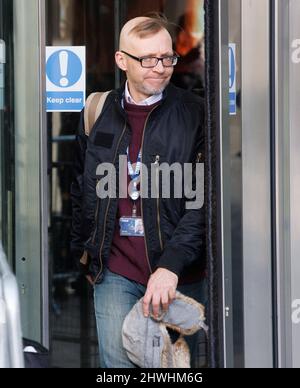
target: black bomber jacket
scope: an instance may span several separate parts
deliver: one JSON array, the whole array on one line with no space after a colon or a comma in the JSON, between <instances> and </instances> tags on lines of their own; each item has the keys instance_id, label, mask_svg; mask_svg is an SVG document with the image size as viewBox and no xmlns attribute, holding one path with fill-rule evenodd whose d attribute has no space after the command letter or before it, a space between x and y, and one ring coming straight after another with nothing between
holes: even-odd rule
<instances>
[{"instance_id":1,"label":"black bomber jacket","mask_svg":"<svg viewBox=\"0 0 300 388\"><path fill-rule=\"evenodd\" d=\"M119 155L125 155L131 138L131 129L126 119L126 114L122 106L124 88L110 92L101 114L88 137L84 134L83 113L77 136L74 175L71 191L73 209L71 250L74 258L81 263L85 273L89 273L95 283L100 283L104 268L109 258L116 220L119 199L113 198L99 199L96 193L96 187L101 177L96 175L97 166L102 163L113 163L116 169L118 183L118 173ZM141 208L145 231L146 254L151 273L158 267L165 268L175 273L180 277L188 276L190 272L203 270L205 263L205 223L204 206L200 209L187 210L185 205L188 199L184 198L175 198L171 189L171 198L151 198L149 185L149 196L141 199ZM161 102L149 115L145 124L142 143L142 163L150 169L152 163L181 163L204 163L204 102L200 97L171 85L166 88Z\"/></svg>"}]
</instances>

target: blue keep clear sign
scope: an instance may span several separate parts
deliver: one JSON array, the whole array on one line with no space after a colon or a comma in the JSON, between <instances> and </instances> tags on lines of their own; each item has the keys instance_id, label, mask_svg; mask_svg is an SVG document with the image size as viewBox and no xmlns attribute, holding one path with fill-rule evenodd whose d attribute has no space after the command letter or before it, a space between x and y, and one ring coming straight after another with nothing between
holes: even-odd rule
<instances>
[{"instance_id":1,"label":"blue keep clear sign","mask_svg":"<svg viewBox=\"0 0 300 388\"><path fill-rule=\"evenodd\" d=\"M82 110L85 104L86 77L85 54L85 47L81 46L61 47L52 47L46 47L46 104L47 112L77 112Z\"/></svg>"},{"instance_id":2,"label":"blue keep clear sign","mask_svg":"<svg viewBox=\"0 0 300 388\"><path fill-rule=\"evenodd\" d=\"M236 115L237 111L237 105L236 100L237 96L236 87L236 44L232 43L230 44L229 45L229 111L230 115Z\"/></svg>"}]
</instances>

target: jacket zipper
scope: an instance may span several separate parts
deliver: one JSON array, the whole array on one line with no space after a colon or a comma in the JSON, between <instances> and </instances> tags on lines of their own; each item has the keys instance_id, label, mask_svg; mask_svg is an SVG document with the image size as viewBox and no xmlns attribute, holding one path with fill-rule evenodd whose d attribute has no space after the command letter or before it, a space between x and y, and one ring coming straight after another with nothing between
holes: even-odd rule
<instances>
[{"instance_id":1,"label":"jacket zipper","mask_svg":"<svg viewBox=\"0 0 300 388\"><path fill-rule=\"evenodd\" d=\"M196 163L199 163L202 157L202 153L197 153Z\"/></svg>"},{"instance_id":2,"label":"jacket zipper","mask_svg":"<svg viewBox=\"0 0 300 388\"><path fill-rule=\"evenodd\" d=\"M94 283L95 285L97 281L102 272L103 268L102 255L102 251L104 243L106 230L107 221L107 217L111 201L111 198L109 198L105 214L103 230L103 235L99 253L100 268L99 272L96 277L94 281ZM127 123L126 121L123 130L123 131L120 137L117 145L116 150L113 161L114 166L115 165L116 159L120 144L124 136L127 127ZM97 221L96 223L96 228L95 235L96 237L97 225ZM97 213L97 217L98 219L98 215Z\"/></svg>"},{"instance_id":3,"label":"jacket zipper","mask_svg":"<svg viewBox=\"0 0 300 388\"><path fill-rule=\"evenodd\" d=\"M95 244L95 241L97 229L97 223L99 208L100 203L100 199L98 197L97 202L96 209L94 218L95 222L95 229L92 239L92 244ZM99 182L99 179L97 179L97 186Z\"/></svg>"},{"instance_id":4,"label":"jacket zipper","mask_svg":"<svg viewBox=\"0 0 300 388\"><path fill-rule=\"evenodd\" d=\"M156 181L157 185L158 183L157 191L158 195L157 196L157 221L159 237L161 252L163 249L163 244L161 230L160 224L161 226L160 217L160 204L159 181L159 175L158 175ZM158 169L159 167L160 156L158 155L156 155L155 163L154 163L157 167L157 174L160 174Z\"/></svg>"},{"instance_id":5,"label":"jacket zipper","mask_svg":"<svg viewBox=\"0 0 300 388\"><path fill-rule=\"evenodd\" d=\"M142 154L141 163L143 163L144 146L145 130L148 123L150 117L153 112L158 106L157 106L152 109L147 117L143 130L142 143L141 148L142 150ZM144 239L146 255L147 260L150 272L152 275L153 271L150 263L148 249L147 245L146 232L144 227L144 234L145 232ZM144 225L143 208L143 198L141 198L141 216L143 221L143 225ZM142 188L142 173L141 175L141 181L140 183Z\"/></svg>"}]
</instances>

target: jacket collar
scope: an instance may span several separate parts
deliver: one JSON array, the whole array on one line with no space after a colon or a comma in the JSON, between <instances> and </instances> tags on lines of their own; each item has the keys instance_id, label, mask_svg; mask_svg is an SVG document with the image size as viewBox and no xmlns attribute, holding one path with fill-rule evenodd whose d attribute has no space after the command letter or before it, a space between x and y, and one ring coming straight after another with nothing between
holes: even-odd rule
<instances>
[{"instance_id":1,"label":"jacket collar","mask_svg":"<svg viewBox=\"0 0 300 388\"><path fill-rule=\"evenodd\" d=\"M171 83L169 83L169 84L166 88L163 93L163 97L161 101L160 107L166 108L167 107L173 104L179 97L179 95L178 88ZM123 111L122 105L122 101L125 91L125 87L126 83L124 82L120 88L116 89L113 93L114 93L116 102L118 102L119 105L122 109Z\"/></svg>"}]
</instances>

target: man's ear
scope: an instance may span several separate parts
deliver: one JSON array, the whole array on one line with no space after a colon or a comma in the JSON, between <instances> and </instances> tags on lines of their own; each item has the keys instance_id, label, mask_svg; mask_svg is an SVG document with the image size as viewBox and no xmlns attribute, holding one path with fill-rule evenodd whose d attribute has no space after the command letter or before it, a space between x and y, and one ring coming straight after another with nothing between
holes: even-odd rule
<instances>
[{"instance_id":1,"label":"man's ear","mask_svg":"<svg viewBox=\"0 0 300 388\"><path fill-rule=\"evenodd\" d=\"M119 51L117 51L115 55L115 60L117 65L121 70L126 71L127 71L126 60L123 53Z\"/></svg>"}]
</instances>

